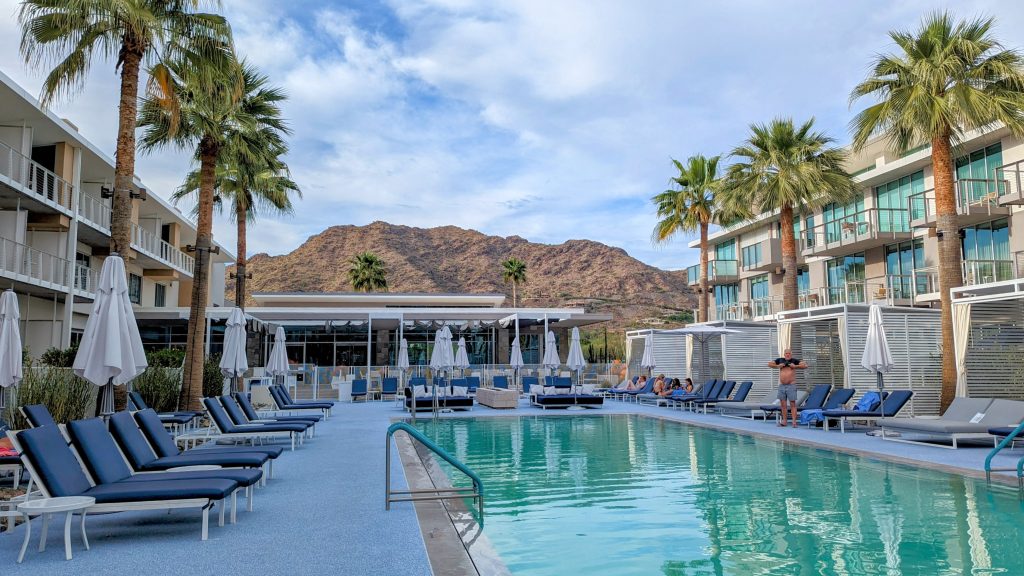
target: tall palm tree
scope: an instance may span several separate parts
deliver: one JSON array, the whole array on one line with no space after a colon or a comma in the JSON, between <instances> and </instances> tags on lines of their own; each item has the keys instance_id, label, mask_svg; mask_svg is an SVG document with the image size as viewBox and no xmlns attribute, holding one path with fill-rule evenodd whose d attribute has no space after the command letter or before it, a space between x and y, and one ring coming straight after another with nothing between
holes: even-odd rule
<instances>
[{"instance_id":1,"label":"tall palm tree","mask_svg":"<svg viewBox=\"0 0 1024 576\"><path fill-rule=\"evenodd\" d=\"M677 234L699 231L700 243L700 290L697 322L709 321L708 266L708 226L724 216L731 221L736 215L727 216L719 210L721 199L717 194L721 183L718 171L720 156L706 157L702 155L689 157L685 165L677 160L672 161L679 174L670 179L675 186L651 198L657 208L658 221L652 233L652 242L664 243Z\"/></svg>"},{"instance_id":2,"label":"tall palm tree","mask_svg":"<svg viewBox=\"0 0 1024 576\"><path fill-rule=\"evenodd\" d=\"M900 152L923 143L931 144L936 210L936 230L939 241L939 287L942 309L941 320L943 355L942 410L946 408L955 395L956 375L950 290L962 284L961 251L953 166L953 147L960 143L965 132L1002 122L1018 137L1024 136L1024 59L1018 51L1006 49L990 34L995 21L990 17L958 22L947 12L937 12L927 16L916 31L892 31L889 35L898 48L896 53L877 55L868 78L854 88L850 102L868 96L877 101L856 115L851 124L854 148L859 150L875 135L882 135Z\"/></svg>"},{"instance_id":3,"label":"tall palm tree","mask_svg":"<svg viewBox=\"0 0 1024 576\"><path fill-rule=\"evenodd\" d=\"M255 221L258 214L291 214L293 210L291 195L302 196L299 187L291 178L287 166L280 158L287 150L287 144L280 142L263 150L243 151L225 150L216 171L214 206L221 211L226 202L230 202L231 209L237 232L235 282L235 305L244 309L247 294L246 283L247 275L247 227ZM200 188L200 172L194 169L186 178L186 182L171 196L176 203L186 198L197 196ZM268 141L276 140L280 135L270 135ZM256 161L248 161L245 157L255 157Z\"/></svg>"},{"instance_id":4,"label":"tall palm tree","mask_svg":"<svg viewBox=\"0 0 1024 576\"><path fill-rule=\"evenodd\" d=\"M350 261L349 278L354 290L362 292L370 292L378 290L388 291L386 263L372 252L362 252L353 257Z\"/></svg>"},{"instance_id":5,"label":"tall palm tree","mask_svg":"<svg viewBox=\"0 0 1024 576\"><path fill-rule=\"evenodd\" d=\"M238 61L233 57L205 66L182 59L166 61L152 68L150 85L141 108L139 124L144 130L140 145L145 152L169 146L185 149L194 148L199 165L199 182L196 252L186 346L185 368L180 403L188 409L201 409L206 310L209 288L210 256L213 250L212 225L217 167L224 150L263 150L275 144L268 141L268 134L282 133L288 129L281 117L279 104L285 97L282 91L268 85L267 78L245 63ZM244 147L237 143L248 142Z\"/></svg>"},{"instance_id":6,"label":"tall palm tree","mask_svg":"<svg viewBox=\"0 0 1024 576\"><path fill-rule=\"evenodd\" d=\"M760 213L778 211L780 216L782 258L784 271L783 284L783 310L798 309L797 262L797 249L794 233L794 217L799 212L816 208L832 202L843 203L853 199L858 192L852 177L842 168L847 154L844 150L833 145L833 139L813 129L814 121L813 117L797 127L791 118L777 118L766 124L752 124L750 137L730 153L737 160L728 170L725 185L725 192L729 202L751 206L754 211Z\"/></svg>"},{"instance_id":7,"label":"tall palm tree","mask_svg":"<svg viewBox=\"0 0 1024 576\"><path fill-rule=\"evenodd\" d=\"M54 64L41 89L41 101L45 105L59 98L72 95L85 85L94 53L107 60L116 58L116 67L120 73L120 91L110 248L126 257L130 254L131 222L131 192L134 173L136 145L135 134L140 72L142 66L157 59L158 55L171 58L190 58L199 61L217 57L223 44L230 41L230 28L223 16L197 11L205 2L198 0L22 0L19 16L22 29L21 52L30 66Z\"/></svg>"},{"instance_id":8,"label":"tall palm tree","mask_svg":"<svg viewBox=\"0 0 1024 576\"><path fill-rule=\"evenodd\" d=\"M526 282L527 266L525 262L515 257L510 257L501 262L502 270L502 277L504 282L512 284L513 294L513 307L518 307L517 288L518 285Z\"/></svg>"}]
</instances>

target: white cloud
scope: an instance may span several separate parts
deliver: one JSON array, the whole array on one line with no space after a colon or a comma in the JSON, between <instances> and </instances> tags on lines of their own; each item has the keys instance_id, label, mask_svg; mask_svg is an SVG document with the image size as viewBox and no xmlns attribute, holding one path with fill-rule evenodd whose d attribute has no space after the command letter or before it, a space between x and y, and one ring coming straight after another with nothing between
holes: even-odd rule
<instances>
[{"instance_id":1,"label":"white cloud","mask_svg":"<svg viewBox=\"0 0 1024 576\"><path fill-rule=\"evenodd\" d=\"M649 263L676 269L697 260L682 238L665 247L652 247L649 237L655 218L648 198L665 187L672 169L669 158L726 152L745 136L748 124L778 115L817 116L820 127L845 142L849 89L861 78L872 55L889 48L888 29L914 27L922 15L942 4L920 0L900 4L736 1L723 6L657 0L640 4L571 0L385 0L381 3L289 3L267 0L225 2L240 51L291 95L285 110L295 131L289 163L305 194L293 218L265 218L250 235L250 252L284 253L327 226L383 220L417 226L456 225L546 242L585 237L620 246ZM97 65L81 97L57 108L104 150L112 151L117 85L112 64ZM17 54L17 45L16 0L0 0L0 68L34 92L41 78L25 70ZM157 192L170 193L189 168L187 154L161 154L139 158L139 173ZM959 14L994 13L1000 18L999 36L1012 46L1024 46L1024 14L991 0L958 4ZM218 217L215 237L226 246L234 243L234 226Z\"/></svg>"}]
</instances>

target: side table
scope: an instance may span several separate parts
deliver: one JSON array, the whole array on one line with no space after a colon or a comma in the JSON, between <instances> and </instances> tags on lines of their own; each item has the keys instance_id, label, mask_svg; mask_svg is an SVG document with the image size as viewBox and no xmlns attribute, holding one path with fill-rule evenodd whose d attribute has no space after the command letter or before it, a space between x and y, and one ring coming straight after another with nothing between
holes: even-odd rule
<instances>
[{"instance_id":1,"label":"side table","mask_svg":"<svg viewBox=\"0 0 1024 576\"><path fill-rule=\"evenodd\" d=\"M85 521L87 509L95 505L95 499L91 497L83 497L76 496L72 497L43 498L32 500L19 504L18 511L28 517L42 515L42 530L39 547L40 552L45 551L48 524L50 515L58 513L65 513L64 534L65 554L66 560L72 560L71 539L71 523L73 514L77 512L81 515L80 529L85 550L90 550L85 529ZM30 521L26 519L26 536L17 562L22 562L30 537Z\"/></svg>"}]
</instances>

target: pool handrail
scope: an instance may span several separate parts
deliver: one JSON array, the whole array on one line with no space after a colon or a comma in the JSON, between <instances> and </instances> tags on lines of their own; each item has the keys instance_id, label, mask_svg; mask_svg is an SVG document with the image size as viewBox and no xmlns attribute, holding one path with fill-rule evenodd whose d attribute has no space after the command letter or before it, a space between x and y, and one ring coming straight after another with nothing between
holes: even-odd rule
<instances>
[{"instance_id":1,"label":"pool handrail","mask_svg":"<svg viewBox=\"0 0 1024 576\"><path fill-rule=\"evenodd\" d=\"M395 422L387 429L386 446L386 510L390 510L391 502L430 500L440 500L470 497L476 501L481 525L483 524L484 504L484 491L482 481L478 475L461 462L431 440L417 429L405 422ZM393 436L396 431L403 431L452 466L467 476L473 483L473 488L440 488L411 490L392 490L390 481L391 441Z\"/></svg>"},{"instance_id":2,"label":"pool handrail","mask_svg":"<svg viewBox=\"0 0 1024 576\"><path fill-rule=\"evenodd\" d=\"M1011 445L1016 438L1024 432L1024 420L1014 428L1014 430L994 447L986 457L984 466L987 482L991 483L991 472L996 471L1011 471L1016 470L1017 474L1019 492L1024 495L1024 458L1019 459L1016 468L992 468L991 463L996 454L1003 450L1007 445Z\"/></svg>"}]
</instances>

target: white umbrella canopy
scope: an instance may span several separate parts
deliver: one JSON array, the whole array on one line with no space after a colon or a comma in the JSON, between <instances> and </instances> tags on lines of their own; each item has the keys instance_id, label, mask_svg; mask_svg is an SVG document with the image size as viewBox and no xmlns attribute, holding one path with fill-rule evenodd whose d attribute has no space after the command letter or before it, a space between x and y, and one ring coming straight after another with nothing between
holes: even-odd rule
<instances>
[{"instance_id":1,"label":"white umbrella canopy","mask_svg":"<svg viewBox=\"0 0 1024 576\"><path fill-rule=\"evenodd\" d=\"M648 333L645 337L644 351L640 363L642 369L652 370L656 368L657 364L653 349L654 345L653 333Z\"/></svg>"},{"instance_id":2,"label":"white umbrella canopy","mask_svg":"<svg viewBox=\"0 0 1024 576\"><path fill-rule=\"evenodd\" d=\"M467 347L466 341L464 337L460 337L458 344L458 350L454 358L454 367L462 369L468 369L471 365L468 358Z\"/></svg>"},{"instance_id":3,"label":"white umbrella canopy","mask_svg":"<svg viewBox=\"0 0 1024 576\"><path fill-rule=\"evenodd\" d=\"M561 364L558 353L557 346L557 342L553 331L549 330L546 335L544 356L541 364L545 367L553 370L558 368Z\"/></svg>"},{"instance_id":4,"label":"white umbrella canopy","mask_svg":"<svg viewBox=\"0 0 1024 576\"><path fill-rule=\"evenodd\" d=\"M884 382L882 374L890 372L894 366L894 364L885 333L881 307L877 304L872 304L869 309L869 318L868 331L861 363L866 370L876 372L877 386L880 397L884 386ZM881 400L880 410L884 416L884 400Z\"/></svg>"},{"instance_id":5,"label":"white umbrella canopy","mask_svg":"<svg viewBox=\"0 0 1024 576\"><path fill-rule=\"evenodd\" d=\"M245 316L240 308L235 307L231 311L227 320L224 338L224 346L221 360L219 365L224 378L236 378L241 376L249 369L246 352L246 343L247 337Z\"/></svg>"},{"instance_id":6,"label":"white umbrella canopy","mask_svg":"<svg viewBox=\"0 0 1024 576\"><path fill-rule=\"evenodd\" d=\"M101 413L113 413L113 385L125 384L141 373L148 365L129 296L124 262L119 256L111 255L104 260L92 311L87 321L73 366L75 374L99 386L104 386Z\"/></svg>"},{"instance_id":7,"label":"white umbrella canopy","mask_svg":"<svg viewBox=\"0 0 1024 576\"><path fill-rule=\"evenodd\" d=\"M288 364L286 348L286 335L283 326L277 326L275 333L274 343L265 368L267 374L272 376L285 375L288 371Z\"/></svg>"},{"instance_id":8,"label":"white umbrella canopy","mask_svg":"<svg viewBox=\"0 0 1024 576\"><path fill-rule=\"evenodd\" d=\"M454 363L450 348L450 332L446 325L435 333L435 339L429 365L433 370L438 371L446 370L452 367Z\"/></svg>"},{"instance_id":9,"label":"white umbrella canopy","mask_svg":"<svg viewBox=\"0 0 1024 576\"><path fill-rule=\"evenodd\" d=\"M515 369L521 368L524 364L520 345L519 338L515 337L512 342L510 352L509 365Z\"/></svg>"},{"instance_id":10,"label":"white umbrella canopy","mask_svg":"<svg viewBox=\"0 0 1024 576\"><path fill-rule=\"evenodd\" d=\"M6 290L0 298L0 408L4 407L6 394L4 389L18 384L23 377L22 352L22 343L18 324L20 313L16 295L12 290Z\"/></svg>"},{"instance_id":11,"label":"white umbrella canopy","mask_svg":"<svg viewBox=\"0 0 1024 576\"><path fill-rule=\"evenodd\" d=\"M408 343L406 338L402 338L400 344L396 365L398 369L403 371L407 370L410 366L408 355Z\"/></svg>"},{"instance_id":12,"label":"white umbrella canopy","mask_svg":"<svg viewBox=\"0 0 1024 576\"><path fill-rule=\"evenodd\" d=\"M582 352L579 330L576 326L572 330L569 350L566 364L571 370L578 371L583 369L587 364Z\"/></svg>"}]
</instances>

